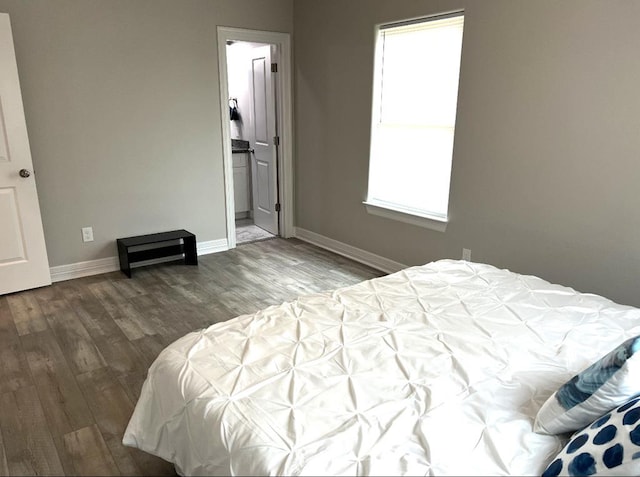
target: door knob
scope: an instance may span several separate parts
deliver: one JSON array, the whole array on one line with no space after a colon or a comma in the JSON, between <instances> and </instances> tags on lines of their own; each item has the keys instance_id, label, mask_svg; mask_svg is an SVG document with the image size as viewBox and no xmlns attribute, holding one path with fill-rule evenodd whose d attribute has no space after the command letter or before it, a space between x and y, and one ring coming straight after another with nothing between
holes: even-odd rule
<instances>
[{"instance_id":1,"label":"door knob","mask_svg":"<svg viewBox=\"0 0 640 477\"><path fill-rule=\"evenodd\" d=\"M26 178L30 177L31 173L32 172L27 169L21 169L19 172L20 177L25 178Z\"/></svg>"}]
</instances>

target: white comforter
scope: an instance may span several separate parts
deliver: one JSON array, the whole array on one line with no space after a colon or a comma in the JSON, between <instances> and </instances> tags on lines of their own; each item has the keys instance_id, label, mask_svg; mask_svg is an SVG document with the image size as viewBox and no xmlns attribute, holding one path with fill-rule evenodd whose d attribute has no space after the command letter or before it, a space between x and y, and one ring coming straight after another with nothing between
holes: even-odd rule
<instances>
[{"instance_id":1,"label":"white comforter","mask_svg":"<svg viewBox=\"0 0 640 477\"><path fill-rule=\"evenodd\" d=\"M640 310L618 305L601 297L579 293L535 277L523 276L482 264L445 260L406 270L329 293L307 296L186 335L165 349L152 366L123 441L172 462L181 474L290 475L422 475L539 475L564 444L559 437L533 434L531 425L539 407L559 385L626 338L640 334Z\"/></svg>"}]
</instances>

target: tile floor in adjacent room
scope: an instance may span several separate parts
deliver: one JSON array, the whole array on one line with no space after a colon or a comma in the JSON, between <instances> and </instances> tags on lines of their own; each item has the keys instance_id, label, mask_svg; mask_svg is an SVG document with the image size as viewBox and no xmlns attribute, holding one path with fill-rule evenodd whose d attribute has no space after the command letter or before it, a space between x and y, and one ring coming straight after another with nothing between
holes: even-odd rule
<instances>
[{"instance_id":1,"label":"tile floor in adjacent room","mask_svg":"<svg viewBox=\"0 0 640 477\"><path fill-rule=\"evenodd\" d=\"M254 224L253 219L240 219L236 221L236 243L240 244L275 238L276 236L261 228Z\"/></svg>"}]
</instances>

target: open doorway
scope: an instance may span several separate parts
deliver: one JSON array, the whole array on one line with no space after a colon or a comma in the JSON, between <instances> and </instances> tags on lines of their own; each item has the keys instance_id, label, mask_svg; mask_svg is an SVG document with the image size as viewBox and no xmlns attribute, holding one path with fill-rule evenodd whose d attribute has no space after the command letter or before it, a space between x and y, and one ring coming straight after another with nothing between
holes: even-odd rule
<instances>
[{"instance_id":1,"label":"open doorway","mask_svg":"<svg viewBox=\"0 0 640 477\"><path fill-rule=\"evenodd\" d=\"M291 99L291 80L289 34L276 33L218 27L221 104L223 130L227 224L227 238L230 249L237 244L278 236L288 237L292 234Z\"/></svg>"},{"instance_id":2,"label":"open doorway","mask_svg":"<svg viewBox=\"0 0 640 477\"><path fill-rule=\"evenodd\" d=\"M277 135L278 131L275 80L276 71L270 65L277 65L277 53L275 45L227 40L227 81L229 92L229 117L231 133L236 243L240 244L279 236L279 213L278 168L277 164L278 148Z\"/></svg>"}]
</instances>

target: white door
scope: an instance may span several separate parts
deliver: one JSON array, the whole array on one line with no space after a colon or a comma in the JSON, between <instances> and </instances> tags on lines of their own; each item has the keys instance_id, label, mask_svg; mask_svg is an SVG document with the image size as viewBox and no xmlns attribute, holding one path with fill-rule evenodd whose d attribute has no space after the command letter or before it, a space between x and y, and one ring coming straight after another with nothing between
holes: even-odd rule
<instances>
[{"instance_id":1,"label":"white door","mask_svg":"<svg viewBox=\"0 0 640 477\"><path fill-rule=\"evenodd\" d=\"M51 284L51 280L31 158L10 23L8 14L0 14L0 294L8 293Z\"/></svg>"},{"instance_id":2,"label":"white door","mask_svg":"<svg viewBox=\"0 0 640 477\"><path fill-rule=\"evenodd\" d=\"M272 81L271 64L271 46L265 45L254 49L251 59L250 78L250 87L253 124L252 134L254 153L252 163L252 170L253 210L255 224L273 234L278 235L278 213L275 208L278 201L277 178L277 147L273 140L277 134L276 121L274 81Z\"/></svg>"}]
</instances>

